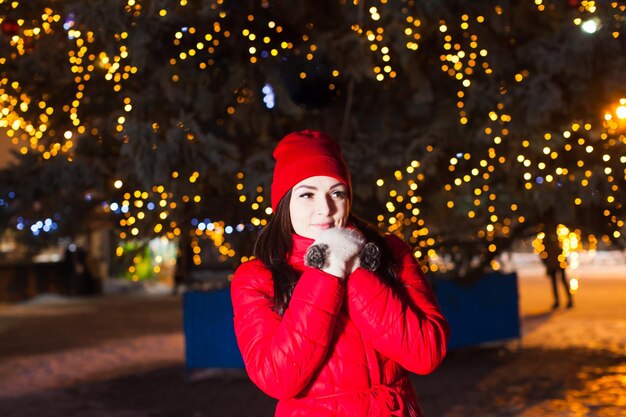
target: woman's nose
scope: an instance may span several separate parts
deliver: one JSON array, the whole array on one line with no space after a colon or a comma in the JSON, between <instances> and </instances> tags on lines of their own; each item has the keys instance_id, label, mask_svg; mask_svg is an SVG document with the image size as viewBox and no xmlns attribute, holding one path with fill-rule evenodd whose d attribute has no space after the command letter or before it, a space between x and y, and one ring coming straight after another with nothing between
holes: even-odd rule
<instances>
[{"instance_id":1,"label":"woman's nose","mask_svg":"<svg viewBox=\"0 0 626 417\"><path fill-rule=\"evenodd\" d=\"M325 196L321 198L320 198L317 203L317 210L318 214L324 215L328 215L332 214L333 210L334 204L332 200L329 196Z\"/></svg>"}]
</instances>

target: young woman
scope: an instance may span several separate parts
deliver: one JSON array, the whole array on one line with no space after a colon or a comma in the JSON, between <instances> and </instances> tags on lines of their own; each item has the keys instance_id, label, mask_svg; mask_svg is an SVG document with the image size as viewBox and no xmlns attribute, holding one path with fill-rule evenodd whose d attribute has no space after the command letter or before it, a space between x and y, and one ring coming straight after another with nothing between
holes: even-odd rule
<instances>
[{"instance_id":1,"label":"young woman","mask_svg":"<svg viewBox=\"0 0 626 417\"><path fill-rule=\"evenodd\" d=\"M250 378L264 392L279 400L275 416L359 416L423 416L407 372L426 374L434 370L444 359L449 329L432 292L408 246L394 235L385 236L350 213L351 187L349 171L337 144L326 134L315 131L302 131L289 134L279 142L274 152L276 161L271 193L274 215L260 234L255 247L255 259L240 266L235 273L231 287L236 337ZM380 254L380 259L373 261L362 256L366 247Z\"/></svg>"}]
</instances>

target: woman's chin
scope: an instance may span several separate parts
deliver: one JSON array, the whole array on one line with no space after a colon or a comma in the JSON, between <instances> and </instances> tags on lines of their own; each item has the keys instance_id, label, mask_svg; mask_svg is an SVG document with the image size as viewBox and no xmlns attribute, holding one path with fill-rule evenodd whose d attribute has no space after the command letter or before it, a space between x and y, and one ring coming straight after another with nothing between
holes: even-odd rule
<instances>
[{"instance_id":1,"label":"woman's chin","mask_svg":"<svg viewBox=\"0 0 626 417\"><path fill-rule=\"evenodd\" d=\"M312 226L307 229L305 238L306 237L313 239L316 239L320 237L325 231L330 229L334 227L334 225L326 225L322 226Z\"/></svg>"}]
</instances>

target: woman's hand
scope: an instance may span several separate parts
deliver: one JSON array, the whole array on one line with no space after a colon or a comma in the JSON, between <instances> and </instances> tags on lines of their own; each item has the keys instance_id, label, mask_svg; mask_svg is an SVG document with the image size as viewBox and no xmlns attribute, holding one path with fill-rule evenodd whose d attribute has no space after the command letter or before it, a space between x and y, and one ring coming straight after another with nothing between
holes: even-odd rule
<instances>
[{"instance_id":1,"label":"woman's hand","mask_svg":"<svg viewBox=\"0 0 626 417\"><path fill-rule=\"evenodd\" d=\"M359 255L366 242L364 237L357 229L333 227L323 232L319 238L310 246L305 257L305 265L313 267L324 271L339 278L344 278L354 271L359 265Z\"/></svg>"}]
</instances>

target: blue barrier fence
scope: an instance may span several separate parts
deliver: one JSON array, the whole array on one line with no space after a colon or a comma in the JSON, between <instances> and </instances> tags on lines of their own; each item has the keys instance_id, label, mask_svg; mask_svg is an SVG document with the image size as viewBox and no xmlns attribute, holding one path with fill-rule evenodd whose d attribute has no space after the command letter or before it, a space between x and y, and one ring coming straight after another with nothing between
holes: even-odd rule
<instances>
[{"instance_id":1,"label":"blue barrier fence","mask_svg":"<svg viewBox=\"0 0 626 417\"><path fill-rule=\"evenodd\" d=\"M487 275L471 286L463 286L447 281L437 281L434 288L444 314L448 320L452 330L448 348L451 349L520 338L520 331L517 274L493 274ZM207 292L194 291L186 292L183 297L183 311L186 363L187 369L210 368L243 368L244 365L235 338L233 326L233 314L229 287L219 290Z\"/></svg>"},{"instance_id":2,"label":"blue barrier fence","mask_svg":"<svg viewBox=\"0 0 626 417\"><path fill-rule=\"evenodd\" d=\"M436 281L434 288L443 313L451 326L451 336L447 348L452 349L477 345L492 342L499 342L520 337L518 282L516 273L506 274L493 273L483 276L479 281L467 286L444 280Z\"/></svg>"},{"instance_id":3,"label":"blue barrier fence","mask_svg":"<svg viewBox=\"0 0 626 417\"><path fill-rule=\"evenodd\" d=\"M185 342L186 368L243 368L244 364L236 342L233 325L233 311L230 296L230 288L226 288L207 292L195 291L186 292L183 296L183 314Z\"/></svg>"}]
</instances>

